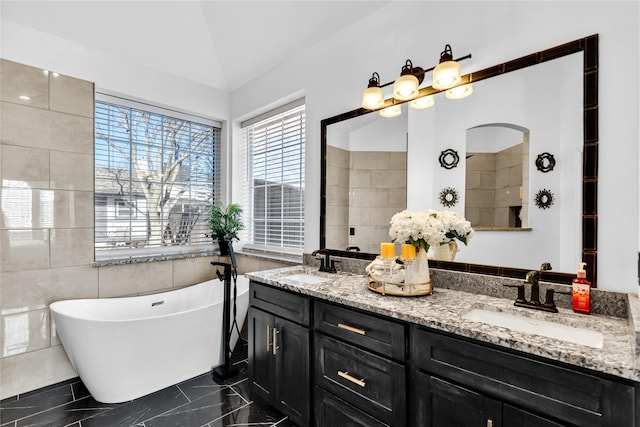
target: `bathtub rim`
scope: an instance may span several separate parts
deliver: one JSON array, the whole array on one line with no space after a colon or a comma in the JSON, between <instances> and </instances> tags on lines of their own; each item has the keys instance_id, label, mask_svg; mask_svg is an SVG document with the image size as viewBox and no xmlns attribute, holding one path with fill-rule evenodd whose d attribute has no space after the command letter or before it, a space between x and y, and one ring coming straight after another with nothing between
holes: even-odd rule
<instances>
[{"instance_id":1,"label":"bathtub rim","mask_svg":"<svg viewBox=\"0 0 640 427\"><path fill-rule=\"evenodd\" d=\"M63 311L58 310L55 306L59 303L70 303L77 304L88 301L94 302L97 301L119 301L143 298L154 299L160 296L179 292L191 287L201 286L209 282L218 281L216 282L225 283L216 278L174 289L167 290L155 293L140 295L131 295L118 297L92 298L64 299L50 303L48 308L52 312L51 316L56 315L87 322L108 322L112 323L123 322L132 322L171 317L193 312L217 304L223 304L224 300L224 296L218 302L204 304L187 310L136 318L110 319L83 317ZM238 299L242 295L249 292L249 283L250 279L244 275L238 274L238 279L243 278L246 282L246 288L242 292L238 291L237 295ZM233 301L233 294L230 299Z\"/></svg>"}]
</instances>

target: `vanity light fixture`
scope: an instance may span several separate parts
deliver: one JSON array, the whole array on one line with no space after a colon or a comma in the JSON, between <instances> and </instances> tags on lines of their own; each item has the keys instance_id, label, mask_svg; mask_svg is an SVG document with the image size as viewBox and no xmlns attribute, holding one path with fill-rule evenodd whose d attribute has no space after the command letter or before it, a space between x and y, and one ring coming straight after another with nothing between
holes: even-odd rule
<instances>
[{"instance_id":1,"label":"vanity light fixture","mask_svg":"<svg viewBox=\"0 0 640 427\"><path fill-rule=\"evenodd\" d=\"M402 112L401 107L401 105L397 104L380 110L379 115L386 118L391 118L399 116Z\"/></svg>"},{"instance_id":2,"label":"vanity light fixture","mask_svg":"<svg viewBox=\"0 0 640 427\"><path fill-rule=\"evenodd\" d=\"M369 80L368 88L363 92L362 101L362 107L366 109L375 109L381 107L384 103L384 94L382 89L380 86L380 78L378 73L374 72Z\"/></svg>"},{"instance_id":3,"label":"vanity light fixture","mask_svg":"<svg viewBox=\"0 0 640 427\"><path fill-rule=\"evenodd\" d=\"M404 101L413 99L418 95L419 85L424 78L424 70L420 67L413 67L411 60L407 59L405 64L402 68L400 77L397 78L394 83L394 98L397 100Z\"/></svg>"},{"instance_id":4,"label":"vanity light fixture","mask_svg":"<svg viewBox=\"0 0 640 427\"><path fill-rule=\"evenodd\" d=\"M21 100L27 101L30 100L30 97L26 95L20 95L19 98Z\"/></svg>"},{"instance_id":5,"label":"vanity light fixture","mask_svg":"<svg viewBox=\"0 0 640 427\"><path fill-rule=\"evenodd\" d=\"M451 47L448 43L440 56L440 62L437 66L425 69L421 67L414 67L412 61L407 59L401 71L401 75L396 80L381 84L379 74L375 71L362 95L362 108L372 110L379 109L385 104L384 95L382 88L393 84L394 88L393 99L400 102L411 101L410 106L415 109L421 109L428 108L434 105L435 101L433 94L416 99L420 93L420 86L427 72L433 71L433 80L432 87L437 92L451 89L462 81L459 61L471 58L471 53L454 61ZM473 90L470 83L455 91L445 94L448 98L459 99L471 94ZM399 110L388 107L389 111L379 114L384 117L394 117L400 114Z\"/></svg>"},{"instance_id":6,"label":"vanity light fixture","mask_svg":"<svg viewBox=\"0 0 640 427\"><path fill-rule=\"evenodd\" d=\"M410 103L410 107L414 109L424 109L432 107L435 103L435 99L434 95L429 95L427 96L422 97L414 99Z\"/></svg>"},{"instance_id":7,"label":"vanity light fixture","mask_svg":"<svg viewBox=\"0 0 640 427\"><path fill-rule=\"evenodd\" d=\"M471 83L459 86L446 90L445 94L446 98L451 99L461 99L467 97L473 93L473 88Z\"/></svg>"},{"instance_id":8,"label":"vanity light fixture","mask_svg":"<svg viewBox=\"0 0 640 427\"><path fill-rule=\"evenodd\" d=\"M447 44L444 51L440 55L439 63L433 71L433 81L432 86L437 89L448 89L461 82L460 66L459 63L453 60L451 45Z\"/></svg>"}]
</instances>

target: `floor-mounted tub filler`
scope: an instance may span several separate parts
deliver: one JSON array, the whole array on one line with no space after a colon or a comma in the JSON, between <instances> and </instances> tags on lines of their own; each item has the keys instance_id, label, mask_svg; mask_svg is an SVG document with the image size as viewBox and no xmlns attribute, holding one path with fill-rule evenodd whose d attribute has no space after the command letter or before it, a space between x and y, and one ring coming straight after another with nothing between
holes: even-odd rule
<instances>
[{"instance_id":1,"label":"floor-mounted tub filler","mask_svg":"<svg viewBox=\"0 0 640 427\"><path fill-rule=\"evenodd\" d=\"M95 400L105 403L116 403L132 400L204 373L223 363L222 344L222 331L224 282L216 279L176 290L145 296L117 298L67 300L53 303L50 307L56 327L66 353L79 376ZM240 274L237 279L237 329L241 329L248 310L249 294L249 280ZM239 333L234 329L231 339L230 348L234 348Z\"/></svg>"}]
</instances>

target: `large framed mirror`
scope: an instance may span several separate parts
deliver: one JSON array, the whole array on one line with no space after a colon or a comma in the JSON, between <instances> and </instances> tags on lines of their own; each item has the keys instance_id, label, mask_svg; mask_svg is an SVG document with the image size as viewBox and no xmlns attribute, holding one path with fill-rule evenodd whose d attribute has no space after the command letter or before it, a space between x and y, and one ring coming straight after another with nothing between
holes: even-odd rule
<instances>
[{"instance_id":1,"label":"large framed mirror","mask_svg":"<svg viewBox=\"0 0 640 427\"><path fill-rule=\"evenodd\" d=\"M474 83L474 94L462 100L442 100L428 110L413 110L402 102L403 114L391 119L380 117L377 112L360 108L321 120L321 191L320 248L330 248L337 254L366 259L375 258L380 241L388 241L388 221L394 213L403 210L449 209L436 204L441 188L454 187L460 192L460 202L452 209L468 217L477 232L468 247L463 247L455 262L431 261L435 268L523 278L526 272L539 266L542 261L550 261L555 270L543 273L543 280L569 284L574 276L576 262L581 258L587 263L588 275L595 287L597 278L597 203L598 107L598 35L592 35L465 75L462 83ZM522 162L492 174L515 177L513 183L498 178L502 185L491 190L511 195L504 201L505 209L481 215L472 199L479 183L477 169L484 156L502 156ZM553 152L556 165L550 173L539 172L534 163L541 152ZM554 204L547 209L538 209L533 198L541 188L550 188L554 195ZM459 164L453 168L441 168L438 157L447 148L459 153ZM420 96L439 93L435 88L420 89ZM391 98L385 101L384 108L397 102ZM360 252L345 251L355 245ZM514 156L515 144L521 144Z\"/></svg>"}]
</instances>

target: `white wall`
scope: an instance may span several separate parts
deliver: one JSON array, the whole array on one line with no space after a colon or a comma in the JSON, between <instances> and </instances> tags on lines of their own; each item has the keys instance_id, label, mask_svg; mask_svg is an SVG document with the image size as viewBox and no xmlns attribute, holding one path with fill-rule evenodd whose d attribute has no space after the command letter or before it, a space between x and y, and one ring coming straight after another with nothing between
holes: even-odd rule
<instances>
[{"instance_id":1,"label":"white wall","mask_svg":"<svg viewBox=\"0 0 640 427\"><path fill-rule=\"evenodd\" d=\"M232 119L243 117L267 103L271 103L295 91L304 90L307 103L307 190L305 250L317 249L319 240L320 142L320 120L358 107L361 95L372 72L377 71L384 82L394 79L405 60L410 57L416 64L434 65L445 43L452 44L454 57L472 53L474 58L463 62L463 73L475 70L596 33L600 34L599 57L599 171L598 284L599 288L637 292L636 261L638 246L638 149L639 131L638 124L639 6L637 2L525 2L393 2L329 40L314 46L288 62L234 92L232 99ZM623 67L618 66L620 58L625 58ZM531 268L539 263L533 260Z\"/></svg>"},{"instance_id":2,"label":"white wall","mask_svg":"<svg viewBox=\"0 0 640 427\"><path fill-rule=\"evenodd\" d=\"M98 87L173 106L221 120L245 118L267 106L305 95L307 107L307 178L305 251L316 249L319 241L320 169L320 120L358 107L362 93L373 71L377 71L384 82L395 79L407 57L424 66L434 66L446 42L452 45L454 57L472 53L474 58L463 62L463 72L475 70L596 33L600 34L599 117L599 169L598 286L605 289L636 291L636 262L640 232L638 225L639 161L638 91L639 43L638 3L630 1L512 2L440 2L392 2L328 40L310 47L291 60L235 91L232 95L172 76L128 64L103 52L85 49L62 40L29 30L14 23L2 21L1 56L10 60L49 69L95 82ZM233 179L232 200L241 201L242 176ZM240 138L234 122L230 128L229 140L234 145ZM622 57L625 66L618 66Z\"/></svg>"}]
</instances>

